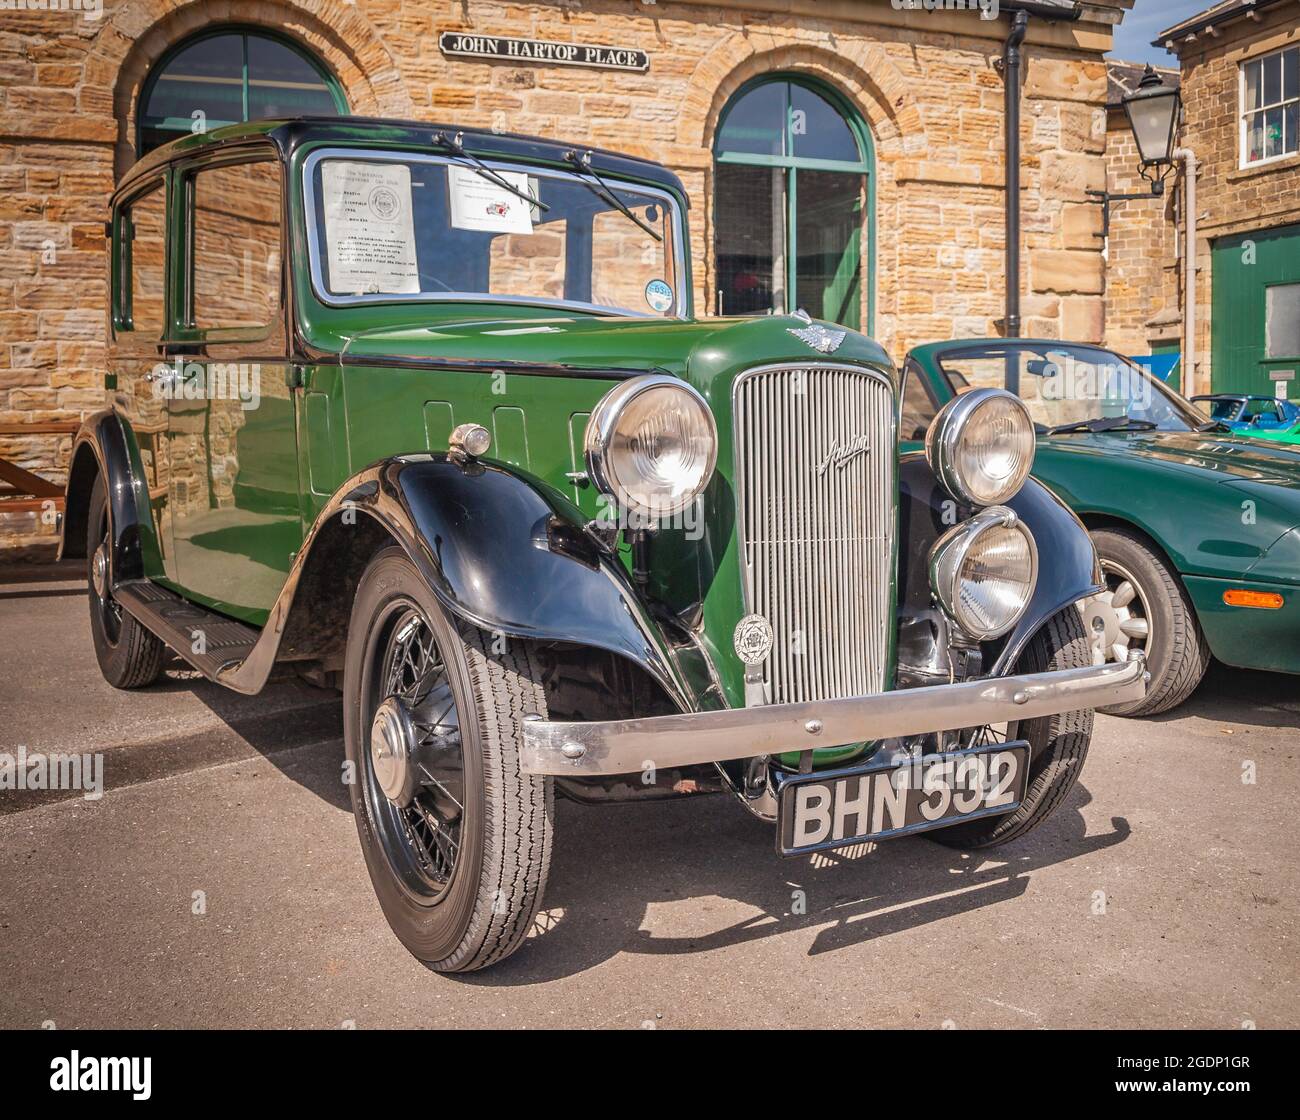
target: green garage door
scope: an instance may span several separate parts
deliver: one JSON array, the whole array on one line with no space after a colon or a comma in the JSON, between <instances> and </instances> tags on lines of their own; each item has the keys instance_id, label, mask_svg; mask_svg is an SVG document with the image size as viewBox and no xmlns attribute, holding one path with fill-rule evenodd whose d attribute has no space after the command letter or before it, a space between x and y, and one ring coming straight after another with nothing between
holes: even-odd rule
<instances>
[{"instance_id":1,"label":"green garage door","mask_svg":"<svg viewBox=\"0 0 1300 1120\"><path fill-rule=\"evenodd\" d=\"M1286 386L1290 399L1300 399L1300 224L1216 240L1213 249L1212 358L1212 384L1215 392L1245 392L1274 396L1276 381L1269 374L1293 374Z\"/></svg>"}]
</instances>

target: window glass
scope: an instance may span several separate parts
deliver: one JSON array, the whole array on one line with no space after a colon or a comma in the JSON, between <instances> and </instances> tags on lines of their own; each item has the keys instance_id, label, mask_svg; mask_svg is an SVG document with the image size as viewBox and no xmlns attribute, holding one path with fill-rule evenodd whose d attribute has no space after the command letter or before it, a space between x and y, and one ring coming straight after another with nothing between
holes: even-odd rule
<instances>
[{"instance_id":1,"label":"window glass","mask_svg":"<svg viewBox=\"0 0 1300 1120\"><path fill-rule=\"evenodd\" d=\"M797 258L795 307L806 311L814 317L838 323L850 321L856 314L861 298L862 247L866 184L866 175L808 169L798 172L799 193L795 210Z\"/></svg>"},{"instance_id":2,"label":"window glass","mask_svg":"<svg viewBox=\"0 0 1300 1120\"><path fill-rule=\"evenodd\" d=\"M1005 388L1008 369L1019 374L1019 394L1039 429L1090 422L1116 425L1130 420L1171 431L1186 431L1202 421L1192 405L1130 360L1103 349L1069 344L1022 342L980 346L944 354L939 363L954 390L959 393L982 387Z\"/></svg>"},{"instance_id":3,"label":"window glass","mask_svg":"<svg viewBox=\"0 0 1300 1120\"><path fill-rule=\"evenodd\" d=\"M129 307L123 308L123 318L130 323L129 329L161 337L164 328L165 284L165 230L166 214L165 191L161 183L131 202L123 211L120 223L125 284L124 288L130 295Z\"/></svg>"},{"instance_id":4,"label":"window glass","mask_svg":"<svg viewBox=\"0 0 1300 1120\"><path fill-rule=\"evenodd\" d=\"M716 258L717 308L720 314L737 315L783 313L785 309L786 182L789 172L782 168L719 163L716 169L717 241Z\"/></svg>"},{"instance_id":5,"label":"window glass","mask_svg":"<svg viewBox=\"0 0 1300 1120\"><path fill-rule=\"evenodd\" d=\"M203 132L245 120L309 114L330 115L347 112L341 93L327 78L325 70L304 52L272 37L239 31L203 35L178 50L151 74L139 112L140 154L190 132Z\"/></svg>"},{"instance_id":6,"label":"window glass","mask_svg":"<svg viewBox=\"0 0 1300 1120\"><path fill-rule=\"evenodd\" d=\"M193 206L192 325L200 329L253 328L273 323L279 312L281 279L281 201L279 164L271 160L253 163L229 165L200 171L192 178Z\"/></svg>"},{"instance_id":7,"label":"window glass","mask_svg":"<svg viewBox=\"0 0 1300 1120\"><path fill-rule=\"evenodd\" d=\"M785 154L785 116L787 108L788 83L776 81L757 86L740 97L728 110L716 145L717 151L779 156Z\"/></svg>"},{"instance_id":8,"label":"window glass","mask_svg":"<svg viewBox=\"0 0 1300 1120\"><path fill-rule=\"evenodd\" d=\"M834 99L798 79L772 78L747 90L729 105L715 143L715 307L721 314L788 313L803 309L815 317L860 329L864 299L864 258L868 245L869 171L853 125Z\"/></svg>"},{"instance_id":9,"label":"window glass","mask_svg":"<svg viewBox=\"0 0 1300 1120\"><path fill-rule=\"evenodd\" d=\"M847 122L842 115L831 103L814 91L796 84L791 88L791 139L794 154L799 157L856 162L862 158L857 143Z\"/></svg>"},{"instance_id":10,"label":"window glass","mask_svg":"<svg viewBox=\"0 0 1300 1120\"><path fill-rule=\"evenodd\" d=\"M1300 356L1300 283L1272 285L1266 289L1266 358L1288 358Z\"/></svg>"},{"instance_id":11,"label":"window glass","mask_svg":"<svg viewBox=\"0 0 1300 1120\"><path fill-rule=\"evenodd\" d=\"M536 206L460 161L326 158L312 168L314 210L313 267L319 290L332 296L488 297L569 302L640 315L677 315L680 295L674 251L674 209L663 200L605 177L615 197L657 236L658 240L574 174L535 174L501 167L497 172L518 191L539 200Z\"/></svg>"},{"instance_id":12,"label":"window glass","mask_svg":"<svg viewBox=\"0 0 1300 1120\"><path fill-rule=\"evenodd\" d=\"M906 371L898 437L903 441L916 441L924 439L927 431L936 414L936 410L930 399L919 370L910 364Z\"/></svg>"},{"instance_id":13,"label":"window glass","mask_svg":"<svg viewBox=\"0 0 1300 1120\"><path fill-rule=\"evenodd\" d=\"M1300 149L1300 48L1289 48L1243 65L1243 89L1244 163L1250 163L1297 153Z\"/></svg>"},{"instance_id":14,"label":"window glass","mask_svg":"<svg viewBox=\"0 0 1300 1120\"><path fill-rule=\"evenodd\" d=\"M277 40L253 36L247 38L248 62L248 119L271 118L304 115L334 115L337 111L333 95L323 80L318 69L302 55Z\"/></svg>"}]
</instances>

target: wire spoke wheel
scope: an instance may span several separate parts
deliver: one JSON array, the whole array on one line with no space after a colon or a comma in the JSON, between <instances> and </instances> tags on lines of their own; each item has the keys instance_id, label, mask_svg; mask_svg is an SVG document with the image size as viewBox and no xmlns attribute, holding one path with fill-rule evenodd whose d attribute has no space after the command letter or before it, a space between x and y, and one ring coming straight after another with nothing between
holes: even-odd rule
<instances>
[{"instance_id":1,"label":"wire spoke wheel","mask_svg":"<svg viewBox=\"0 0 1300 1120\"><path fill-rule=\"evenodd\" d=\"M393 600L375 633L373 687L364 725L370 728L369 750L364 754L364 785L381 848L397 879L422 902L435 902L447 888L456 872L465 820L465 778L459 714L450 684L447 666L429 622L418 605L408 599Z\"/></svg>"}]
</instances>

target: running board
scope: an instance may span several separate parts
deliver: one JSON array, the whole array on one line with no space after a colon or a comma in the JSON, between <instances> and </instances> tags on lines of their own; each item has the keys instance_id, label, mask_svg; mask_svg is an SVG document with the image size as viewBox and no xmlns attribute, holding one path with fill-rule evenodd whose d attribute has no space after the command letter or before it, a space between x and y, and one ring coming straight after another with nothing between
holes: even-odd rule
<instances>
[{"instance_id":1,"label":"running board","mask_svg":"<svg viewBox=\"0 0 1300 1120\"><path fill-rule=\"evenodd\" d=\"M147 580L119 583L113 590L113 596L130 615L208 679L239 691L259 691L262 681L250 690L240 671L248 662L263 632L253 627L199 607L171 591Z\"/></svg>"}]
</instances>

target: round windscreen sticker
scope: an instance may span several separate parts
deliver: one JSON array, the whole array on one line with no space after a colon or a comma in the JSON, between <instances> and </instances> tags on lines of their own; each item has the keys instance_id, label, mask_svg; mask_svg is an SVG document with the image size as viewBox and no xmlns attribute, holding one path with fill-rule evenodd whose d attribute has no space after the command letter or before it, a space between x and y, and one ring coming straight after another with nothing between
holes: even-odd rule
<instances>
[{"instance_id":1,"label":"round windscreen sticker","mask_svg":"<svg viewBox=\"0 0 1300 1120\"><path fill-rule=\"evenodd\" d=\"M655 279L646 284L644 295L647 303L653 310L660 312L666 311L671 307L673 300L673 290L663 279Z\"/></svg>"}]
</instances>

